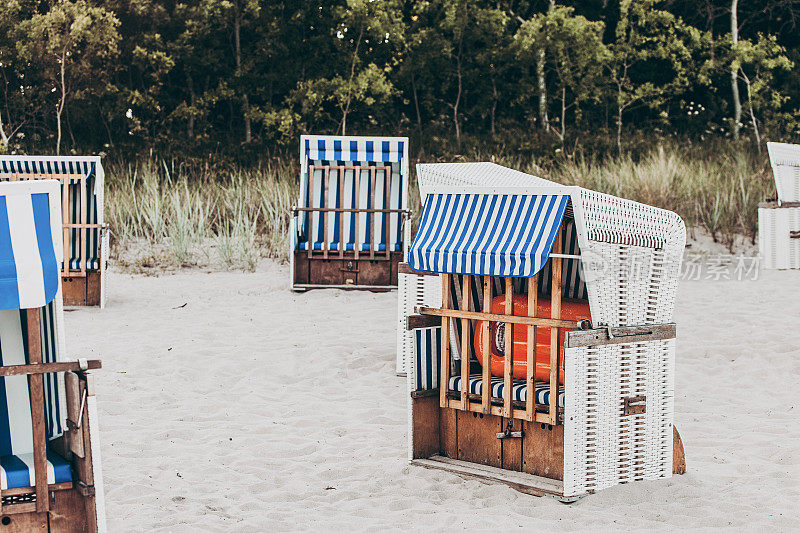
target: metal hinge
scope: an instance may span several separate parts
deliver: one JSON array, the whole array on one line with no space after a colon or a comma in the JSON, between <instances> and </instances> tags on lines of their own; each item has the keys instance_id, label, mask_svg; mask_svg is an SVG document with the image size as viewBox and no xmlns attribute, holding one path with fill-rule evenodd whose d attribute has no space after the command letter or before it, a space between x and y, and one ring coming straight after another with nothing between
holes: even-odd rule
<instances>
[{"instance_id":1,"label":"metal hinge","mask_svg":"<svg viewBox=\"0 0 800 533\"><path fill-rule=\"evenodd\" d=\"M641 414L646 412L646 395L638 395L623 398L623 416Z\"/></svg>"}]
</instances>

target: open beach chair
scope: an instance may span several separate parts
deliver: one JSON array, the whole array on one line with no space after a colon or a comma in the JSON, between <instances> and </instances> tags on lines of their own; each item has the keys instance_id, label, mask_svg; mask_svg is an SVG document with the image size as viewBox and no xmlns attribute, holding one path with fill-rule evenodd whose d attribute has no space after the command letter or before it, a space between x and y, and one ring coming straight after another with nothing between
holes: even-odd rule
<instances>
[{"instance_id":1,"label":"open beach chair","mask_svg":"<svg viewBox=\"0 0 800 533\"><path fill-rule=\"evenodd\" d=\"M676 327L672 319L686 233L684 223L675 213L574 186L565 186L530 176L523 184L503 185L501 178L510 170L491 163L419 164L417 170L421 182L431 176L416 237L409 250L407 268L422 275L440 275L442 291L435 306L420 306L405 319L404 329L413 333L415 355L408 360L409 458L412 464L450 471L466 477L504 483L526 493L553 496L566 502L620 483L663 478L686 471L682 443L673 425L674 376ZM480 364L478 355L489 353L497 345L501 364ZM583 308L591 316L577 319L566 316L562 309Z\"/></svg>"},{"instance_id":2,"label":"open beach chair","mask_svg":"<svg viewBox=\"0 0 800 533\"><path fill-rule=\"evenodd\" d=\"M800 145L770 142L767 145L778 198L760 203L758 213L759 239L759 251L764 269L800 269Z\"/></svg>"},{"instance_id":3,"label":"open beach chair","mask_svg":"<svg viewBox=\"0 0 800 533\"><path fill-rule=\"evenodd\" d=\"M405 318L412 313L417 306L436 306L441 300L441 280L439 276L422 275L412 272L404 262L398 269L398 314L396 371L397 375L406 375L406 363L414 354L416 340L413 332L405 329ZM504 167L497 167L485 172L474 172L457 174L439 171L438 165L418 165L426 171L421 175L417 173L417 181L423 206L429 189L436 186L487 186L524 187L544 180L516 170ZM411 243L411 224L405 226L405 242ZM405 255L403 260L407 262Z\"/></svg>"},{"instance_id":4,"label":"open beach chair","mask_svg":"<svg viewBox=\"0 0 800 533\"><path fill-rule=\"evenodd\" d=\"M408 179L408 139L395 137L348 137L303 135L300 144L301 169L299 203L292 210L290 237L290 289L297 290L326 287L331 288L386 290L397 288L397 267L407 246L403 227L408 215L407 197Z\"/></svg>"},{"instance_id":5,"label":"open beach chair","mask_svg":"<svg viewBox=\"0 0 800 533\"><path fill-rule=\"evenodd\" d=\"M104 173L99 156L22 156L0 155L0 181L55 179L61 183L64 255L67 259L61 266L63 285L64 305L105 307L106 272L109 249L109 235L104 220Z\"/></svg>"},{"instance_id":6,"label":"open beach chair","mask_svg":"<svg viewBox=\"0 0 800 533\"><path fill-rule=\"evenodd\" d=\"M70 361L66 359L60 269L62 257L61 195L59 182L50 180L0 183L0 531L86 532L106 531L96 405L91 370L101 368L98 360Z\"/></svg>"}]
</instances>

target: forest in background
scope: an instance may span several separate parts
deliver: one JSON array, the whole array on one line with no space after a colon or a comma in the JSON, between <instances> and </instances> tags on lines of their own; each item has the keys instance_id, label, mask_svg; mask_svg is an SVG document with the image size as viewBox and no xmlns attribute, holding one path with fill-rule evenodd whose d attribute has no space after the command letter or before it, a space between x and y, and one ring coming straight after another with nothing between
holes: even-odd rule
<instances>
[{"instance_id":1,"label":"forest in background","mask_svg":"<svg viewBox=\"0 0 800 533\"><path fill-rule=\"evenodd\" d=\"M725 146L738 139L737 149L760 150L765 140L789 140L800 138L800 0L764 0L739 4L738 0L586 0L578 2L543 0L328 0L318 2L245 0L154 1L150 0L6 0L0 4L0 153L105 153L120 161L144 153L185 162L228 162L248 165L280 156L295 157L300 133L410 135L413 155L425 159L477 153L507 154L540 164L578 155L602 158L612 154L643 154L660 142Z\"/></svg>"}]
</instances>

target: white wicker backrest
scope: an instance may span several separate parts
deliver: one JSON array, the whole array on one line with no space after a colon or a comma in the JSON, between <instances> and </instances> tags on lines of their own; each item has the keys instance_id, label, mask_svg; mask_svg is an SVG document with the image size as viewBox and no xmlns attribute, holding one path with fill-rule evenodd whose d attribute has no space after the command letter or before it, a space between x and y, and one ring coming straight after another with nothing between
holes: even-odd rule
<instances>
[{"instance_id":1,"label":"white wicker backrest","mask_svg":"<svg viewBox=\"0 0 800 533\"><path fill-rule=\"evenodd\" d=\"M420 190L421 200L423 204L431 187L442 186L484 186L488 188L499 187L523 187L560 185L554 182L489 162L479 162L475 163L455 163L417 164L417 176Z\"/></svg>"},{"instance_id":2,"label":"white wicker backrest","mask_svg":"<svg viewBox=\"0 0 800 533\"><path fill-rule=\"evenodd\" d=\"M780 202L800 202L800 145L784 143L769 142L767 145L771 164L775 181L778 198Z\"/></svg>"},{"instance_id":3,"label":"white wicker backrest","mask_svg":"<svg viewBox=\"0 0 800 533\"><path fill-rule=\"evenodd\" d=\"M616 326L671 322L674 310L675 298L686 237L685 224L676 213L643 204L592 191L581 189L575 215L578 226L585 280L587 285L593 322Z\"/></svg>"}]
</instances>

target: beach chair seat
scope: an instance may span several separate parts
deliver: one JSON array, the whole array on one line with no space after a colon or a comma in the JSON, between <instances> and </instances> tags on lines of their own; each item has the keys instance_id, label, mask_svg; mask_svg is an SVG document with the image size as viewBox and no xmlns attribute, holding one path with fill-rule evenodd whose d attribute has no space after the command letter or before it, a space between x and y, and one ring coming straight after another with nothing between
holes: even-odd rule
<instances>
[{"instance_id":1,"label":"beach chair seat","mask_svg":"<svg viewBox=\"0 0 800 533\"><path fill-rule=\"evenodd\" d=\"M33 453L0 455L0 490L31 487L35 486L35 474ZM50 485L69 482L73 480L70 462L52 449L47 449L47 481Z\"/></svg>"},{"instance_id":2,"label":"beach chair seat","mask_svg":"<svg viewBox=\"0 0 800 533\"><path fill-rule=\"evenodd\" d=\"M542 381L535 381L534 387L536 398L536 405L550 405L550 383ZM517 379L512 381L512 400L518 402L525 402L527 398L527 388L523 379ZM505 385L502 377L491 377L491 398L495 398L501 400L504 396ZM472 374L469 378L469 393L480 396L483 391L481 374ZM460 392L461 388L461 376L451 376L449 380L449 391ZM558 407L564 408L565 392L563 384L558 391Z\"/></svg>"},{"instance_id":3,"label":"beach chair seat","mask_svg":"<svg viewBox=\"0 0 800 533\"><path fill-rule=\"evenodd\" d=\"M758 235L759 255L764 269L800 269L800 144L767 143L776 188L777 198L758 203Z\"/></svg>"}]
</instances>

